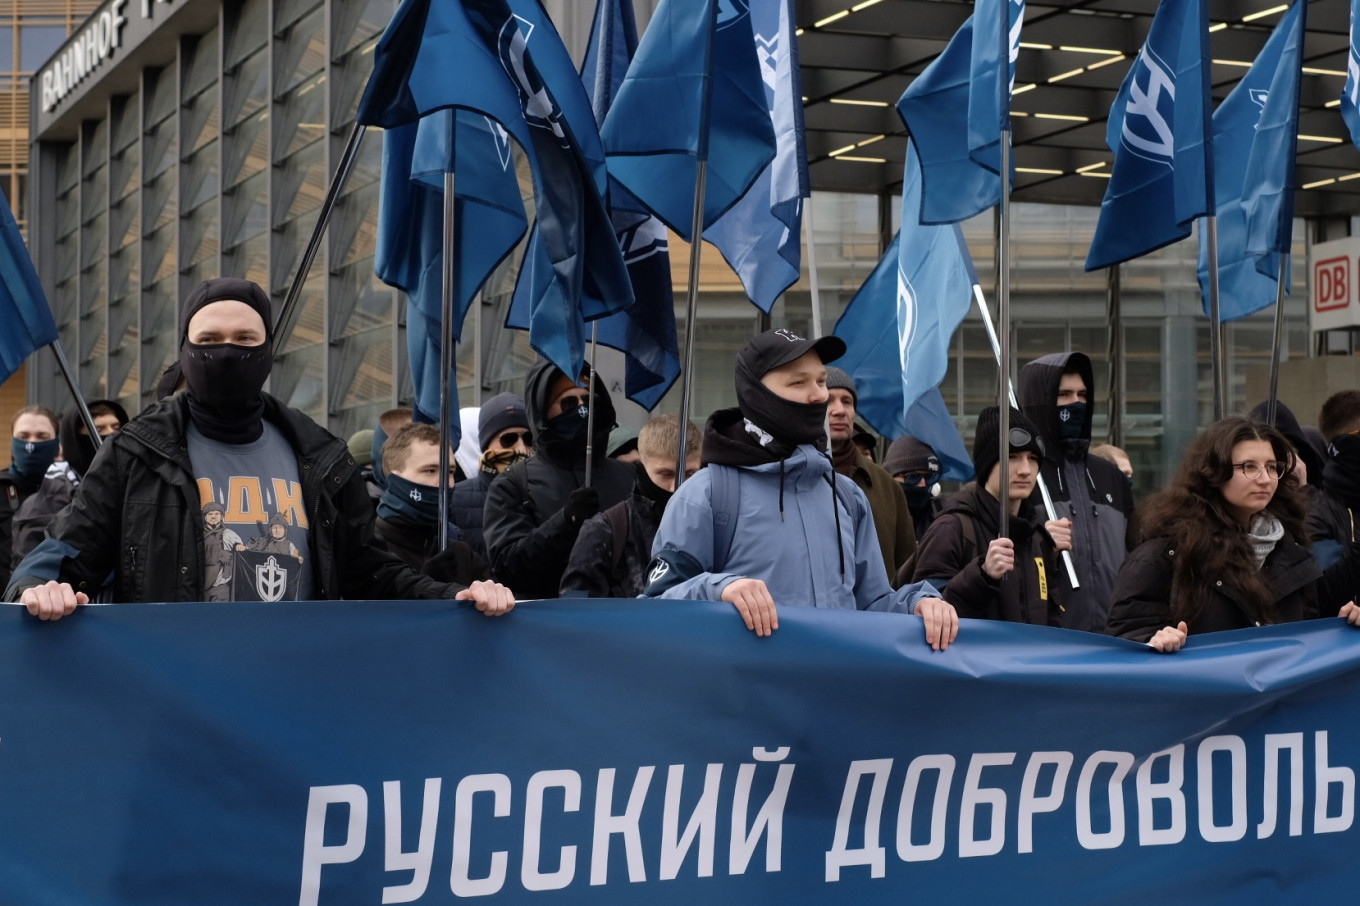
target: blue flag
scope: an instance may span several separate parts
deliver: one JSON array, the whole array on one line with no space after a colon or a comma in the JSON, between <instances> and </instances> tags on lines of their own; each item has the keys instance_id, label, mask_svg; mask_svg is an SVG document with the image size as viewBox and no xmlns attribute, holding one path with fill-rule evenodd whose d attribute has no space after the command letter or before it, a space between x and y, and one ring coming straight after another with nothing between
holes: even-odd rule
<instances>
[{"instance_id":1,"label":"blue flag","mask_svg":"<svg viewBox=\"0 0 1360 906\"><path fill-rule=\"evenodd\" d=\"M507 131L487 117L464 110L440 110L412 123L385 131L375 267L378 278L408 294L407 341L415 392L415 420L437 424L439 417L443 267L443 173L455 172L455 243L457 252L454 320L448 329L454 338L460 338L463 321L474 296L497 265L512 251L527 227ZM458 406L455 382L447 412L456 417Z\"/></svg>"},{"instance_id":2,"label":"blue flag","mask_svg":"<svg viewBox=\"0 0 1360 906\"><path fill-rule=\"evenodd\" d=\"M687 242L691 239L698 161L708 161L702 226L706 229L741 198L775 155L776 144L747 5L726 0L661 0L601 130L610 174Z\"/></svg>"},{"instance_id":3,"label":"blue flag","mask_svg":"<svg viewBox=\"0 0 1360 906\"><path fill-rule=\"evenodd\" d=\"M0 384L9 379L35 350L58 340L58 331L33 263L4 193L0 190L0 324L4 325L0 332Z\"/></svg>"},{"instance_id":4,"label":"blue flag","mask_svg":"<svg viewBox=\"0 0 1360 906\"><path fill-rule=\"evenodd\" d=\"M973 291L961 231L957 225L922 225L911 222L919 206L922 180L913 138L909 143L904 177L903 228L867 281L845 309L833 332L847 344L847 353L836 363L856 379L858 412L881 434L894 438L907 433L932 446L946 468L946 477L965 479L972 474L971 461L937 390L946 372L951 338L971 305Z\"/></svg>"},{"instance_id":5,"label":"blue flag","mask_svg":"<svg viewBox=\"0 0 1360 906\"><path fill-rule=\"evenodd\" d=\"M1003 124L1007 124L1024 8L1024 0L977 0L973 15L960 28L942 53L907 88L896 106L918 148L926 188L922 195L919 220L923 225L961 222L1000 202L1000 138ZM1009 57L1005 84L1000 81L1003 25Z\"/></svg>"},{"instance_id":6,"label":"blue flag","mask_svg":"<svg viewBox=\"0 0 1360 906\"><path fill-rule=\"evenodd\" d=\"M667 235L665 226L617 184L613 184L609 195L612 223L627 266L635 300L632 306L597 321L599 341L625 354L625 396L652 411L681 373ZM599 0L581 75L596 123L602 123L624 78L639 40L631 0Z\"/></svg>"},{"instance_id":7,"label":"blue flag","mask_svg":"<svg viewBox=\"0 0 1360 906\"><path fill-rule=\"evenodd\" d=\"M1293 191L1302 41L1305 28L1306 2L1296 2L1282 19L1250 69L1213 115L1214 174L1217 206L1220 316L1225 321L1248 315L1276 302L1281 252L1288 253L1292 239ZM1200 233L1199 274L1206 314L1209 310L1208 249L1204 232ZM1283 276L1288 293L1288 269Z\"/></svg>"},{"instance_id":8,"label":"blue flag","mask_svg":"<svg viewBox=\"0 0 1360 906\"><path fill-rule=\"evenodd\" d=\"M752 302L768 314L779 295L798 280L801 270L801 240L802 200L810 195L804 135L802 92L791 0L752 0L750 10L756 49L765 86L765 95L775 133L777 148L775 157L761 173L750 190L724 215L705 231L705 239L714 244L736 272Z\"/></svg>"},{"instance_id":9,"label":"blue flag","mask_svg":"<svg viewBox=\"0 0 1360 906\"><path fill-rule=\"evenodd\" d=\"M1360 36L1357 32L1357 20L1360 16L1360 0L1351 0L1349 33L1350 37L1347 61L1347 76L1341 99L1340 109L1351 135L1353 144L1360 148Z\"/></svg>"},{"instance_id":10,"label":"blue flag","mask_svg":"<svg viewBox=\"0 0 1360 906\"><path fill-rule=\"evenodd\" d=\"M459 107L491 116L519 142L529 160L535 191L535 222L521 270L517 293L523 292L529 316L530 343L565 372L579 375L584 362L583 319L599 317L633 303L627 273L601 193L606 188L602 151L581 83L550 21L536 0L464 0L460 3L433 3L429 0L404 0L375 50L374 72L360 103L357 122L391 128L440 108Z\"/></svg>"},{"instance_id":11,"label":"blue flag","mask_svg":"<svg viewBox=\"0 0 1360 906\"><path fill-rule=\"evenodd\" d=\"M1212 161L1210 78L1206 12L1203 0L1164 0L1157 10L1147 38L1122 85L1109 115L1106 144L1114 154L1114 166L1086 264L1087 271L1127 261L1189 236L1193 219L1214 212Z\"/></svg>"}]
</instances>

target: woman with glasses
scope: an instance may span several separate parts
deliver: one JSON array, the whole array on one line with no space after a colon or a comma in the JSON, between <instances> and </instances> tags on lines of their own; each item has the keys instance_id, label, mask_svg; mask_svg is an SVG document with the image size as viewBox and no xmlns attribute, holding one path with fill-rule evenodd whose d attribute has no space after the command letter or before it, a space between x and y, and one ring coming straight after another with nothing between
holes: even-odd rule
<instances>
[{"instance_id":1,"label":"woman with glasses","mask_svg":"<svg viewBox=\"0 0 1360 906\"><path fill-rule=\"evenodd\" d=\"M1189 635L1339 615L1360 626L1360 609L1351 601L1360 575L1360 561L1352 551L1324 573L1306 546L1304 498L1292 470L1297 456L1284 436L1273 427L1241 418L1227 418L1216 423L1192 442L1169 487L1148 500L1140 513L1146 541L1125 560L1116 580L1107 634L1147 642L1160 653L1180 650Z\"/></svg>"}]
</instances>

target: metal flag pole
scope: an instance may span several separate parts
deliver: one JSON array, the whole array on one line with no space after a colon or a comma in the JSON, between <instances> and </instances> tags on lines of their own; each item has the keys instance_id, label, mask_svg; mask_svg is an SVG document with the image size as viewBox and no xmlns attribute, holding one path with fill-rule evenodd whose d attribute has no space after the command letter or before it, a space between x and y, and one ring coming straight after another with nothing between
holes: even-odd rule
<instances>
[{"instance_id":1,"label":"metal flag pole","mask_svg":"<svg viewBox=\"0 0 1360 906\"><path fill-rule=\"evenodd\" d=\"M679 421L680 425L675 486L677 490L685 479L687 456L687 429L689 417L696 337L697 296L700 271L700 254L703 242L702 234L707 174L707 159L699 159L697 167L692 224L692 238L690 250L689 285L687 291L687 300L685 354Z\"/></svg>"},{"instance_id":2,"label":"metal flag pole","mask_svg":"<svg viewBox=\"0 0 1360 906\"><path fill-rule=\"evenodd\" d=\"M802 200L803 210L803 219L808 257L809 275L811 295L811 339L820 339L823 334L823 327L815 249L812 199L810 195Z\"/></svg>"},{"instance_id":3,"label":"metal flag pole","mask_svg":"<svg viewBox=\"0 0 1360 906\"><path fill-rule=\"evenodd\" d=\"M482 345L483 341L483 301L482 290L479 289L474 299L473 307L474 321L473 361L475 379L474 392L474 404L480 408L482 401L483 386L484 382Z\"/></svg>"},{"instance_id":4,"label":"metal flag pole","mask_svg":"<svg viewBox=\"0 0 1360 906\"><path fill-rule=\"evenodd\" d=\"M321 241L341 192L353 169L366 126L355 122L320 211L317 222L299 263L298 269L276 320L274 331L274 351L277 356L290 335L298 315L297 303L312 263L321 245Z\"/></svg>"},{"instance_id":5,"label":"metal flag pole","mask_svg":"<svg viewBox=\"0 0 1360 906\"><path fill-rule=\"evenodd\" d=\"M1107 308L1108 404L1110 413L1108 435L1110 444L1124 447L1123 423L1121 418L1124 381L1124 344L1123 339L1121 266L1117 263L1107 268Z\"/></svg>"},{"instance_id":6,"label":"metal flag pole","mask_svg":"<svg viewBox=\"0 0 1360 906\"><path fill-rule=\"evenodd\" d=\"M442 290L440 369L440 450L438 492L439 548L441 552L448 547L449 501L450 444L452 424L449 403L452 397L453 347L453 331L455 300L456 216L455 173L445 171L443 185L444 197L443 201Z\"/></svg>"},{"instance_id":7,"label":"metal flag pole","mask_svg":"<svg viewBox=\"0 0 1360 906\"><path fill-rule=\"evenodd\" d=\"M973 283L973 293L987 334L995 356L999 364L1001 356L1000 344L981 286L977 283ZM1050 492L1041 472L1037 482L1048 518L1055 520L1059 518ZM1070 550L1063 550L1061 554L1071 586L1074 590L1080 587ZM1010 406L1019 409L1019 404L1013 385L1008 376L1004 382Z\"/></svg>"},{"instance_id":8,"label":"metal flag pole","mask_svg":"<svg viewBox=\"0 0 1360 906\"><path fill-rule=\"evenodd\" d=\"M1278 385L1283 335L1283 308L1286 286L1286 269L1288 265L1288 253L1280 252L1277 279L1277 292L1269 378L1269 391L1267 409L1267 423L1275 427L1278 398Z\"/></svg>"},{"instance_id":9,"label":"metal flag pole","mask_svg":"<svg viewBox=\"0 0 1360 906\"><path fill-rule=\"evenodd\" d=\"M1210 347L1212 363L1214 420L1217 421L1223 417L1226 407L1226 390L1223 357L1222 326L1219 287L1218 258L1218 240L1216 215L1211 214L1206 217L1206 222L1208 249L1208 270L1210 286Z\"/></svg>"},{"instance_id":10,"label":"metal flag pole","mask_svg":"<svg viewBox=\"0 0 1360 906\"><path fill-rule=\"evenodd\" d=\"M598 379L596 368L596 357L598 349L598 320L592 322L591 352L589 366L590 373L587 385L587 432L584 487L589 488L592 483L594 451L594 431L596 411L596 386Z\"/></svg>"},{"instance_id":11,"label":"metal flag pole","mask_svg":"<svg viewBox=\"0 0 1360 906\"><path fill-rule=\"evenodd\" d=\"M1009 537L1009 456L1010 408L1008 395L1011 369L1010 325L1010 185L1012 138L1009 110L1010 90L1010 0L1003 0L998 6L1000 50L998 61L998 98L1000 153L1000 187L997 226L997 280L999 348L998 352L999 476L998 492L1000 516L998 527L999 537ZM988 476L977 476L977 480L985 486Z\"/></svg>"},{"instance_id":12,"label":"metal flag pole","mask_svg":"<svg viewBox=\"0 0 1360 906\"><path fill-rule=\"evenodd\" d=\"M92 416L84 399L73 370L61 344L59 339L52 342L49 346L55 357L59 368L73 396L77 410L90 435L96 450L102 445L102 439L99 434Z\"/></svg>"}]
</instances>

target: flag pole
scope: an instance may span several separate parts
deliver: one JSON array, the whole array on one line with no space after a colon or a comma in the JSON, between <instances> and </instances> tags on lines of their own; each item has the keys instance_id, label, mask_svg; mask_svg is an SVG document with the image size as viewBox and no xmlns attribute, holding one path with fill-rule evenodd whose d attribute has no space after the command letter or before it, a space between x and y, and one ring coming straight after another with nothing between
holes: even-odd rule
<instances>
[{"instance_id":1,"label":"flag pole","mask_svg":"<svg viewBox=\"0 0 1360 906\"><path fill-rule=\"evenodd\" d=\"M1107 269L1107 334L1109 427L1107 431L1109 443L1120 447L1124 446L1123 424L1121 419L1124 381L1124 354L1125 348L1123 339L1121 266L1118 262Z\"/></svg>"},{"instance_id":2,"label":"flag pole","mask_svg":"<svg viewBox=\"0 0 1360 906\"><path fill-rule=\"evenodd\" d=\"M482 346L482 320L483 316L482 291L479 289L474 299L474 333L473 352L475 381L474 402L479 408L482 402L482 395L484 378L483 371Z\"/></svg>"},{"instance_id":3,"label":"flag pole","mask_svg":"<svg viewBox=\"0 0 1360 906\"><path fill-rule=\"evenodd\" d=\"M439 422L441 443L440 448L438 492L439 536L439 548L441 552L448 547L451 415L449 409L452 386L453 354L452 327L454 322L455 268L456 249L455 242L456 217L455 174L447 170L444 174L443 188L444 192L443 209L441 346L440 353L440 411Z\"/></svg>"},{"instance_id":4,"label":"flag pole","mask_svg":"<svg viewBox=\"0 0 1360 906\"><path fill-rule=\"evenodd\" d=\"M1281 351L1283 335L1283 307L1286 287L1285 276L1288 265L1287 253L1281 252L1279 258L1277 280L1277 293L1269 379L1269 391L1267 409L1267 423L1275 427L1278 398L1278 383L1281 359Z\"/></svg>"},{"instance_id":5,"label":"flag pole","mask_svg":"<svg viewBox=\"0 0 1360 906\"><path fill-rule=\"evenodd\" d=\"M1222 326L1219 289L1218 258L1218 239L1216 215L1210 214L1206 218L1208 253L1208 269L1210 288L1210 348L1212 364L1213 386L1213 409L1215 422L1224 416L1226 394L1223 358Z\"/></svg>"},{"instance_id":6,"label":"flag pole","mask_svg":"<svg viewBox=\"0 0 1360 906\"><path fill-rule=\"evenodd\" d=\"M596 411L596 386L598 379L598 374L596 370L596 357L598 349L598 320L592 322L591 352L589 365L590 375L587 385L587 432L584 487L589 488L592 482L594 450L594 431Z\"/></svg>"},{"instance_id":7,"label":"flag pole","mask_svg":"<svg viewBox=\"0 0 1360 906\"><path fill-rule=\"evenodd\" d=\"M286 343L298 315L297 303L312 263L320 247L321 241L341 192L351 173L356 160L360 145L367 127L356 122L353 126L335 173L320 211L317 222L306 247L287 295L276 319L274 330L274 351L277 355Z\"/></svg>"},{"instance_id":8,"label":"flag pole","mask_svg":"<svg viewBox=\"0 0 1360 906\"><path fill-rule=\"evenodd\" d=\"M1000 362L1001 352L998 337L981 286L977 283L973 283L973 294L996 359ZM1054 502L1046 482L1041 472L1037 477L1037 483L1048 518L1056 520L1058 516ZM1060 552L1067 572L1071 587L1076 590L1080 585L1070 550ZM1018 409L1019 405L1013 384L1007 375L1004 382L1010 406ZM962 252L969 254L965 247Z\"/></svg>"},{"instance_id":9,"label":"flag pole","mask_svg":"<svg viewBox=\"0 0 1360 906\"><path fill-rule=\"evenodd\" d=\"M684 479L688 455L686 451L696 336L697 295L700 273L700 254L703 242L702 236L707 174L707 160L702 158L697 161L697 166L692 224L686 322L685 357L682 378L682 392L679 419L680 424L675 485L677 491Z\"/></svg>"},{"instance_id":10,"label":"flag pole","mask_svg":"<svg viewBox=\"0 0 1360 906\"><path fill-rule=\"evenodd\" d=\"M102 445L102 439L99 434L93 418L84 399L75 375L59 339L52 342L49 346L54 355L60 370L73 395L76 407L82 421L85 425L96 449Z\"/></svg>"},{"instance_id":11,"label":"flag pole","mask_svg":"<svg viewBox=\"0 0 1360 906\"><path fill-rule=\"evenodd\" d=\"M1000 49L998 67L1000 163L997 250L998 325L999 340L998 353L999 475L998 492L1000 516L998 526L999 538L1009 537L1009 456L1010 410L1008 394L1011 370L1010 319L1010 217L1011 129L1009 109L1010 93L1010 3L1004 0L998 5ZM988 476L977 476L977 480L985 486Z\"/></svg>"},{"instance_id":12,"label":"flag pole","mask_svg":"<svg viewBox=\"0 0 1360 906\"><path fill-rule=\"evenodd\" d=\"M823 334L823 325L820 301L818 273L816 263L812 201L810 190L809 195L803 199L803 222L806 235L805 239L807 247L811 296L811 338L820 339Z\"/></svg>"}]
</instances>

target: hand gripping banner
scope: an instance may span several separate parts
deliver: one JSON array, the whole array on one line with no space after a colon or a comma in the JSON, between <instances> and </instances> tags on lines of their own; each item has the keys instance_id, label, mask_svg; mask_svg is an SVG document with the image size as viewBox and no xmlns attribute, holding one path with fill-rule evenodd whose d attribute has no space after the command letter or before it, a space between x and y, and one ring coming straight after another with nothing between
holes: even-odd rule
<instances>
[{"instance_id":1,"label":"hand gripping banner","mask_svg":"<svg viewBox=\"0 0 1360 906\"><path fill-rule=\"evenodd\" d=\"M0 902L19 904L451 903L465 899L520 903L1220 902L1344 902L1356 885L1356 765L1360 758L1360 635L1337 620L1202 636L1177 655L1161 656L1138 644L1054 629L964 621L956 646L932 654L916 617L785 608L773 637L756 639L726 604L569 600L526 604L493 621L456 602L131 605L86 608L57 624L41 624L14 606L0 612Z\"/></svg>"}]
</instances>

